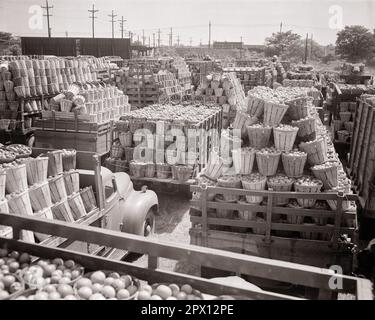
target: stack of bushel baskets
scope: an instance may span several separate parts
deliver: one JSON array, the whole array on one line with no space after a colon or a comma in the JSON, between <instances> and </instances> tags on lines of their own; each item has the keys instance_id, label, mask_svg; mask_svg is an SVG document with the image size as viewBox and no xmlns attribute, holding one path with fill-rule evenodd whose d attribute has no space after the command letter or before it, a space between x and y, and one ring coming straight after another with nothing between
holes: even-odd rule
<instances>
[{"instance_id":1,"label":"stack of bushel baskets","mask_svg":"<svg viewBox=\"0 0 375 320\"><path fill-rule=\"evenodd\" d=\"M222 133L221 146L221 153L213 152L205 169L201 174L201 179L210 180L209 185L214 185L220 187L259 191L266 190L285 192L290 192L290 198L273 198L273 206L290 206L299 208L336 210L336 201L327 201L311 198L307 199L295 198L292 191L308 193L338 193L351 194L351 182L347 177L330 140L328 132L322 124L312 102L313 98L308 95L305 88L290 88L280 87L274 90L266 87L257 87L248 92L248 108L246 112L238 112L232 129ZM302 224L323 226L333 224L329 219L314 215L312 210L311 216L294 216L272 215L272 221L278 223ZM266 196L248 196L244 198L237 196L227 196L217 195L214 200L220 202L230 202L247 203L259 205L265 201ZM241 215L240 219L265 221L266 217L264 213L249 212ZM302 231L301 238L320 240L328 235L315 232L306 233ZM216 211L218 217L232 219L235 214L233 210L221 209ZM355 208L355 204L348 201L342 201L343 211ZM348 226L353 226L354 222L349 220Z\"/></svg>"},{"instance_id":2,"label":"stack of bushel baskets","mask_svg":"<svg viewBox=\"0 0 375 320\"><path fill-rule=\"evenodd\" d=\"M118 138L113 143L111 150L111 157L106 160L106 166L114 172L123 171L129 172L132 178L148 178L171 179L183 182L192 178L193 170L196 165L203 165L215 141L207 141L205 136L211 129L220 132L222 112L218 107L187 103L183 105L154 105L141 109L133 111L123 116L121 121L116 123L116 131Z\"/></svg>"},{"instance_id":3,"label":"stack of bushel baskets","mask_svg":"<svg viewBox=\"0 0 375 320\"><path fill-rule=\"evenodd\" d=\"M41 155L35 158L31 157L32 152L30 148L27 152L19 147L15 148L6 155L8 156L8 162L1 165L1 187L0 192L7 193L6 199L1 201L1 212L19 215L31 215L47 219L55 219L63 221L72 222L79 220L91 212L96 208L96 201L91 187L80 190L79 174L76 168L76 150L54 150ZM36 238L41 241L45 239L48 235L38 234L27 231L23 231L22 236L23 240L30 242L34 242Z\"/></svg>"},{"instance_id":4,"label":"stack of bushel baskets","mask_svg":"<svg viewBox=\"0 0 375 320\"><path fill-rule=\"evenodd\" d=\"M217 104L223 108L223 128L227 128L234 118L238 109L245 109L246 100L245 93L240 82L235 73L231 72L232 73L212 73L202 78L199 85L193 94L193 101L201 101L206 104L211 103Z\"/></svg>"}]
</instances>

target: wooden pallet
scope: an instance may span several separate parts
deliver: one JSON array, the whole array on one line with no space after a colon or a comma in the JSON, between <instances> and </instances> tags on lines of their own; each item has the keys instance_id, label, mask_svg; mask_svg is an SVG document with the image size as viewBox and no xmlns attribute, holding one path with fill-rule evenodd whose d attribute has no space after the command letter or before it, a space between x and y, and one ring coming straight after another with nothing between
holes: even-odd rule
<instances>
[{"instance_id":1,"label":"wooden pallet","mask_svg":"<svg viewBox=\"0 0 375 320\"><path fill-rule=\"evenodd\" d=\"M329 270L302 265L261 258L195 246L164 242L156 242L151 239L129 234L110 231L87 226L81 226L57 221L45 220L39 218L5 214L0 214L0 225L13 227L13 239L7 239L0 237L1 243L9 249L27 253L44 258L54 258L59 257L65 260L71 259L80 264L88 270L111 270L128 274L151 283L185 283L204 293L214 295L229 295L240 296L255 299L272 299L293 300L298 298L288 295L262 290L246 289L227 284L223 285L204 278L158 269L158 258L165 258L186 261L192 261L196 264L209 267L214 266L221 269L265 279L275 280L318 289L320 298L334 298L338 292L351 293L359 300L372 300L371 284L369 280L337 274L337 278L342 281L343 286L333 290L328 286L332 279L332 274ZM78 241L111 247L115 245L117 249L133 251L148 255L148 265L145 269L131 264L79 252L69 248L65 249L48 247L40 244L31 244L19 240L20 232L24 229L68 239L72 241Z\"/></svg>"}]
</instances>

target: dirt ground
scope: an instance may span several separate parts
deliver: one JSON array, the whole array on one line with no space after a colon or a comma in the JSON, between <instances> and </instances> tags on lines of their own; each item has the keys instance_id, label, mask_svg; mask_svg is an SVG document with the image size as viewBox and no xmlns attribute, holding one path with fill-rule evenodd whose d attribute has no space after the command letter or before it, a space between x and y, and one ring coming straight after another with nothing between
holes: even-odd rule
<instances>
[{"instance_id":1,"label":"dirt ground","mask_svg":"<svg viewBox=\"0 0 375 320\"><path fill-rule=\"evenodd\" d=\"M190 240L189 231L190 227L189 206L190 206L188 197L179 195L163 193L158 192L159 202L159 213L156 217L155 227L155 231L152 239L157 242L160 241L165 241L180 244L189 244ZM199 275L199 269L189 262L177 261L163 258L159 258L159 268L168 271L176 271L194 275ZM147 266L147 256L143 256L134 262L135 265L145 267Z\"/></svg>"}]
</instances>

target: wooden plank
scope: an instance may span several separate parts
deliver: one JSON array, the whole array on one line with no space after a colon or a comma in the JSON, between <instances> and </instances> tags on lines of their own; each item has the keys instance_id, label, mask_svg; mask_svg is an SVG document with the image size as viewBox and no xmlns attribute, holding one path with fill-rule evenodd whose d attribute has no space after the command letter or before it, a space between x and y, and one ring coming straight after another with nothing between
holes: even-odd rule
<instances>
[{"instance_id":1,"label":"wooden plank","mask_svg":"<svg viewBox=\"0 0 375 320\"><path fill-rule=\"evenodd\" d=\"M369 133L368 150L364 168L363 173L361 186L360 184L359 188L359 194L363 196L364 199L368 199L369 191L369 186L373 178L375 167L375 120L370 123L371 128ZM373 121L374 119L374 108L372 108L373 112Z\"/></svg>"},{"instance_id":2,"label":"wooden plank","mask_svg":"<svg viewBox=\"0 0 375 320\"><path fill-rule=\"evenodd\" d=\"M274 197L293 198L315 199L320 200L337 200L337 194L331 193L312 193L290 192L279 192L264 190L260 191L240 189L216 187L209 186L207 192L214 194L237 195L241 195L243 196L250 195L267 197L272 193ZM358 200L358 196L353 194L345 194L345 198L349 201L354 201ZM193 192L201 192L202 190L200 186L193 185L190 190Z\"/></svg>"},{"instance_id":3,"label":"wooden plank","mask_svg":"<svg viewBox=\"0 0 375 320\"><path fill-rule=\"evenodd\" d=\"M354 165L355 153L357 152L358 144L358 140L359 126L362 115L363 107L363 103L364 102L360 101L358 107L356 108L355 115L355 121L353 130L353 134L350 152L350 157L349 166L352 172L354 169Z\"/></svg>"},{"instance_id":4,"label":"wooden plank","mask_svg":"<svg viewBox=\"0 0 375 320\"><path fill-rule=\"evenodd\" d=\"M287 238L273 236L271 245L264 241L264 235L228 232L229 231L210 230L208 240L208 246L212 248L245 254L253 256L262 257L289 262L303 264L318 267L325 267L332 264L332 256L336 255L345 273L350 273L352 269L352 256L350 252L334 252L330 247L330 243L313 240L298 240ZM201 245L201 230L197 229L190 229L189 233L194 244Z\"/></svg>"},{"instance_id":5,"label":"wooden plank","mask_svg":"<svg viewBox=\"0 0 375 320\"><path fill-rule=\"evenodd\" d=\"M207 267L215 267L220 266L221 269L238 272L245 274L251 273L254 276L268 278L274 280L283 281L312 287L327 288L331 274L328 270L280 261L275 261L263 258L249 256L218 250L174 243L173 245L162 241L155 243L152 240L131 234L127 234L85 226L78 226L58 221L49 221L33 217L18 216L0 213L0 224L43 233L90 243L152 255L176 260L185 259L189 260ZM345 285L351 287L355 286L355 278L340 275Z\"/></svg>"},{"instance_id":6,"label":"wooden plank","mask_svg":"<svg viewBox=\"0 0 375 320\"><path fill-rule=\"evenodd\" d=\"M359 127L358 137L358 141L361 146L364 139L364 134L365 128L364 124L366 119L367 119L368 113L368 106L364 105L364 110L363 110L361 119ZM355 181L353 181L356 185L358 182L358 178L359 170L358 172L360 157L361 152L362 154L362 147L358 146L358 149L356 153L355 151L354 158L353 171L353 175L352 179Z\"/></svg>"},{"instance_id":7,"label":"wooden plank","mask_svg":"<svg viewBox=\"0 0 375 320\"><path fill-rule=\"evenodd\" d=\"M20 241L16 241L8 239L2 239L3 243L7 245L11 249L23 252L27 252L33 255L51 259L59 257L65 260L73 260L90 270L96 270L100 269L107 270L114 270L118 272L130 274L140 279L147 281L152 284L157 283L169 282L189 284L196 289L208 294L217 295L239 295L261 300L265 300L283 299L300 300L300 298L264 291L259 292L251 290L237 288L233 286L216 284L212 281L193 276L189 276L176 273L159 270L155 270L137 267L129 263L110 260L104 258L57 248L50 248L39 245L26 243Z\"/></svg>"},{"instance_id":8,"label":"wooden plank","mask_svg":"<svg viewBox=\"0 0 375 320\"><path fill-rule=\"evenodd\" d=\"M359 195L363 194L361 193L362 190L365 171L365 168L367 164L369 149L370 147L369 142L373 125L374 114L373 109L373 108L369 106L369 110L367 118L365 123L364 124L365 127L364 132L364 138L361 144L361 150L359 163L358 170L358 181L357 185L359 189Z\"/></svg>"}]
</instances>

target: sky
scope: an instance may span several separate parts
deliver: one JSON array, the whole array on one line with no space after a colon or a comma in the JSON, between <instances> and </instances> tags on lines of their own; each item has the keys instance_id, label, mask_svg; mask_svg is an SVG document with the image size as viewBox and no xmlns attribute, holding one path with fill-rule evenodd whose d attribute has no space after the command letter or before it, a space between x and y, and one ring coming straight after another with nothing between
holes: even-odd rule
<instances>
[{"instance_id":1,"label":"sky","mask_svg":"<svg viewBox=\"0 0 375 320\"><path fill-rule=\"evenodd\" d=\"M273 33L279 31L281 21L283 31L292 30L304 37L308 34L316 41L324 45L335 42L337 32L341 26L359 24L363 25L371 30L375 29L375 0L236 0L78 0L49 0L49 5L53 5L51 21L52 36L65 37L67 32L68 36L77 37L92 37L90 14L88 11L94 3L97 10L95 23L95 37L112 37L111 11L114 10L115 18L115 37L120 37L120 25L118 21L123 16L126 21L124 26L126 31L132 30L134 35L133 40L142 39L142 30L144 30L147 45L150 37L152 45L154 32L157 39L157 30L161 28L161 44L167 44L171 26L173 35L173 42L176 43L179 35L180 43L189 46L190 42L195 45L208 43L208 25L210 20L212 25L212 41L240 41L242 36L243 42L247 44L263 44L265 39ZM47 27L46 18L41 15L42 11L28 12L37 6L45 5L45 0L0 0L0 31L7 31L19 36L47 36Z\"/></svg>"}]
</instances>

